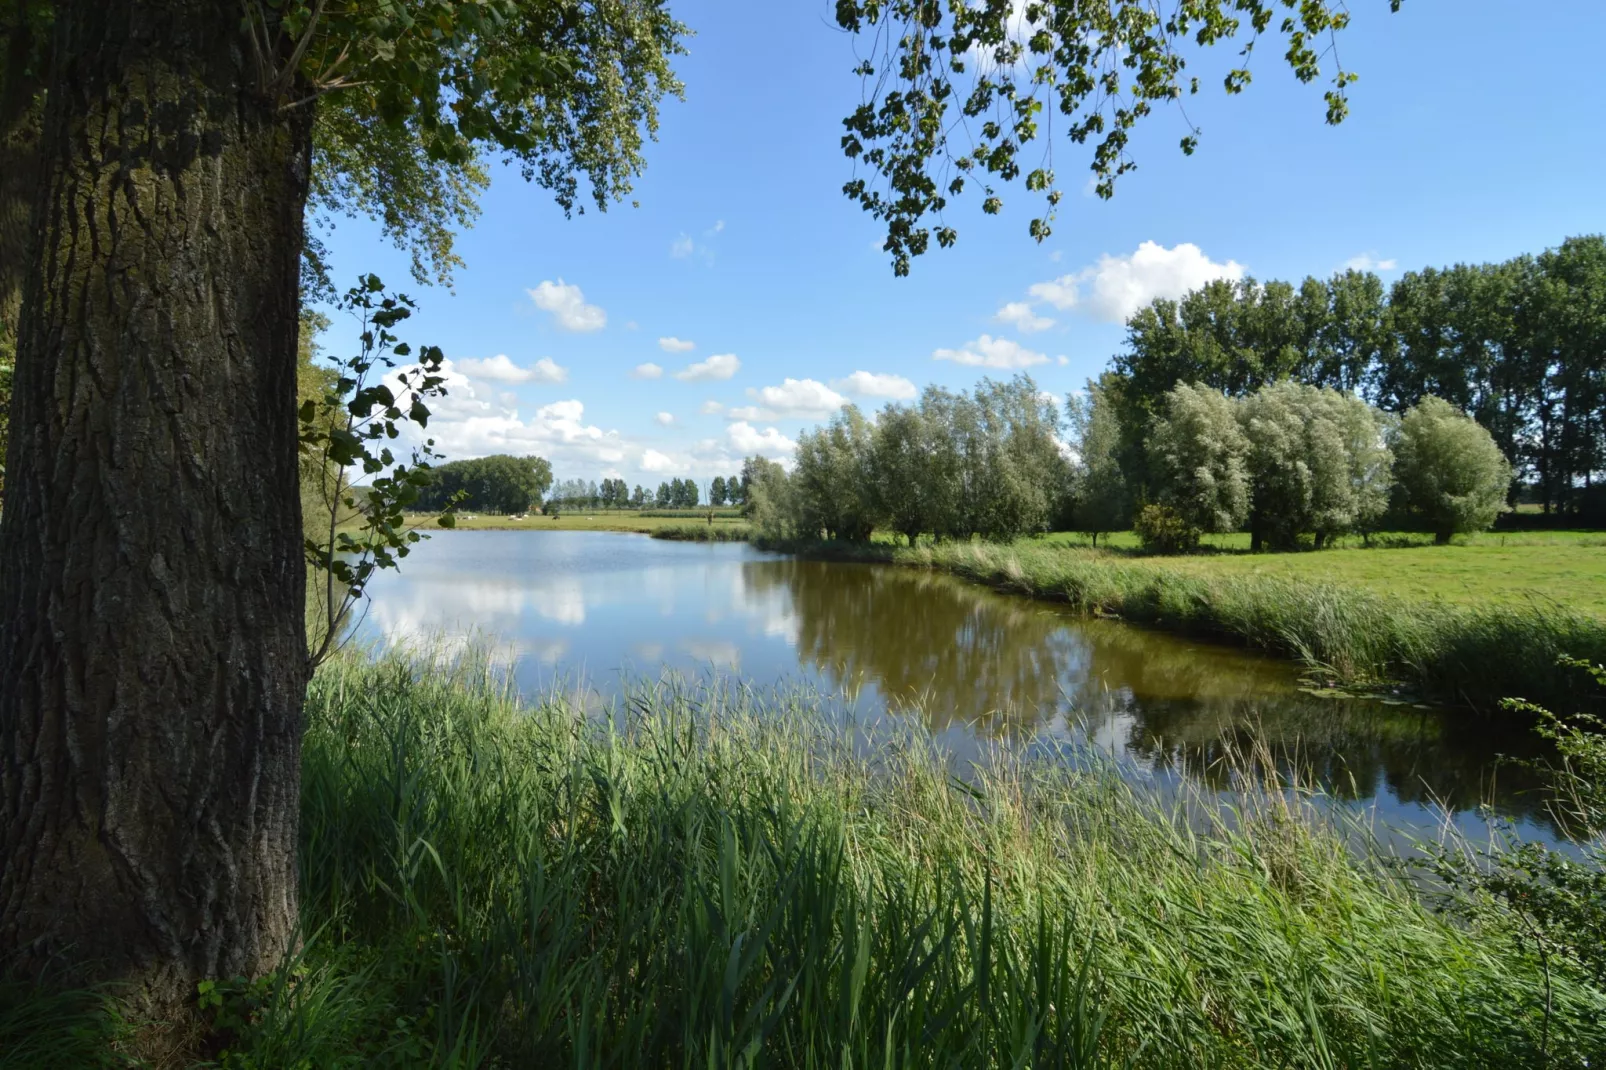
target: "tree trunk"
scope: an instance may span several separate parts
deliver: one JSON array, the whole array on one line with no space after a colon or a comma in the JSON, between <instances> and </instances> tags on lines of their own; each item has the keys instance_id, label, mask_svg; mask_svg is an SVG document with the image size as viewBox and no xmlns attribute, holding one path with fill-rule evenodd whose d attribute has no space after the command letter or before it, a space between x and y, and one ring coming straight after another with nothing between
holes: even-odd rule
<instances>
[{"instance_id":1,"label":"tree trunk","mask_svg":"<svg viewBox=\"0 0 1606 1070\"><path fill-rule=\"evenodd\" d=\"M1449 531L1439 531L1435 533L1435 545L1450 545L1453 533Z\"/></svg>"},{"instance_id":2,"label":"tree trunk","mask_svg":"<svg viewBox=\"0 0 1606 1070\"><path fill-rule=\"evenodd\" d=\"M187 998L200 978L259 974L276 966L294 938L300 718L307 670L294 403L301 229L310 154L310 108L285 110L263 99L238 5L207 0L79 0L57 4L54 66L43 125L37 255L24 286L8 493L0 540L0 967L32 970L53 962L75 978L126 981L155 1008Z\"/></svg>"}]
</instances>

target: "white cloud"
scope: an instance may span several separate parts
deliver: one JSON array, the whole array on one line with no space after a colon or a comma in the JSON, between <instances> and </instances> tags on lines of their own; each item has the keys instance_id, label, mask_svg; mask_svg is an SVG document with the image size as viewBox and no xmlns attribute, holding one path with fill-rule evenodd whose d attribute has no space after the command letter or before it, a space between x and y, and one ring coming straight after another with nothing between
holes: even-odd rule
<instances>
[{"instance_id":1,"label":"white cloud","mask_svg":"<svg viewBox=\"0 0 1606 1070\"><path fill-rule=\"evenodd\" d=\"M918 389L912 381L896 374L881 374L864 371L856 371L845 378L832 380L830 385L836 390L861 396L902 400L912 399L918 395Z\"/></svg>"},{"instance_id":2,"label":"white cloud","mask_svg":"<svg viewBox=\"0 0 1606 1070\"><path fill-rule=\"evenodd\" d=\"M1120 323L1157 298L1176 299L1214 279L1241 280L1245 268L1232 259L1220 264L1211 260L1193 243L1181 243L1170 250L1152 241L1144 241L1131 255L1116 257L1104 254L1095 265L1051 281L1031 285L1027 291L1031 297L1062 310L1077 309L1103 321Z\"/></svg>"},{"instance_id":3,"label":"white cloud","mask_svg":"<svg viewBox=\"0 0 1606 1070\"><path fill-rule=\"evenodd\" d=\"M655 449L648 448L643 453L639 468L644 472L658 474L677 473L683 470L684 466L673 458Z\"/></svg>"},{"instance_id":4,"label":"white cloud","mask_svg":"<svg viewBox=\"0 0 1606 1070\"><path fill-rule=\"evenodd\" d=\"M968 343L960 350L938 349L933 354L933 359L949 361L962 365L1000 369L1021 369L1048 362L1049 358L1045 354L1027 349L1015 341L1001 338L995 339L983 333L978 339Z\"/></svg>"},{"instance_id":5,"label":"white cloud","mask_svg":"<svg viewBox=\"0 0 1606 1070\"><path fill-rule=\"evenodd\" d=\"M787 437L774 427L768 427L760 431L745 421L740 421L728 427L727 432L730 443L743 456L758 454L775 458L790 457L796 446L795 441Z\"/></svg>"},{"instance_id":6,"label":"white cloud","mask_svg":"<svg viewBox=\"0 0 1606 1070\"><path fill-rule=\"evenodd\" d=\"M579 399L560 400L537 408L529 418L521 417L519 409L507 403L507 395L491 398L458 370L452 361L445 361L440 369L448 394L427 401L431 414L427 434L448 461L501 453L545 456L558 468L596 468L622 462L631 446L616 430L605 430L584 421L584 405ZM417 364L398 369L387 379L404 407L409 403L397 380L402 373L416 370ZM409 427L408 438L417 442L425 436Z\"/></svg>"},{"instance_id":7,"label":"white cloud","mask_svg":"<svg viewBox=\"0 0 1606 1070\"><path fill-rule=\"evenodd\" d=\"M464 374L478 378L500 382L516 383L533 382L562 383L568 379L567 369L557 364L549 358L541 358L531 367L521 367L516 365L503 353L486 359L462 359L454 362L456 368Z\"/></svg>"},{"instance_id":8,"label":"white cloud","mask_svg":"<svg viewBox=\"0 0 1606 1070\"><path fill-rule=\"evenodd\" d=\"M771 419L781 416L820 416L834 411L846 404L847 399L824 384L812 379L799 379L786 378L781 385L747 390L748 396L757 402L761 408L732 409L731 415L741 419Z\"/></svg>"},{"instance_id":9,"label":"white cloud","mask_svg":"<svg viewBox=\"0 0 1606 1070\"><path fill-rule=\"evenodd\" d=\"M674 375L676 378L685 381L708 381L727 380L733 377L741 367L740 359L733 354L712 355L704 361L693 363Z\"/></svg>"},{"instance_id":10,"label":"white cloud","mask_svg":"<svg viewBox=\"0 0 1606 1070\"><path fill-rule=\"evenodd\" d=\"M700 411L706 415L717 415L722 414L725 410L725 406L721 403L715 400L709 399L702 404Z\"/></svg>"},{"instance_id":11,"label":"white cloud","mask_svg":"<svg viewBox=\"0 0 1606 1070\"><path fill-rule=\"evenodd\" d=\"M601 307L585 303L581 289L575 285L565 283L560 277L557 282L543 281L535 288L527 291L532 300L538 308L551 313L557 326L564 330L579 332L590 332L602 329L606 324L606 313Z\"/></svg>"},{"instance_id":12,"label":"white cloud","mask_svg":"<svg viewBox=\"0 0 1606 1070\"><path fill-rule=\"evenodd\" d=\"M671 243L670 254L672 258L681 259L691 256L695 249L695 243L690 236L683 232Z\"/></svg>"},{"instance_id":13,"label":"white cloud","mask_svg":"<svg viewBox=\"0 0 1606 1070\"><path fill-rule=\"evenodd\" d=\"M657 423L663 426L669 426L675 423L675 417L669 412L659 411L655 417Z\"/></svg>"},{"instance_id":14,"label":"white cloud","mask_svg":"<svg viewBox=\"0 0 1606 1070\"><path fill-rule=\"evenodd\" d=\"M632 378L640 379L653 380L661 378L663 374L663 368L655 363L647 362L637 365L630 374Z\"/></svg>"},{"instance_id":15,"label":"white cloud","mask_svg":"<svg viewBox=\"0 0 1606 1070\"><path fill-rule=\"evenodd\" d=\"M725 227L725 222L721 219L716 221L711 230L712 233L717 234L723 231Z\"/></svg>"},{"instance_id":16,"label":"white cloud","mask_svg":"<svg viewBox=\"0 0 1606 1070\"><path fill-rule=\"evenodd\" d=\"M659 337L658 344L663 351L673 353L681 353L690 351L695 348L695 342L683 340L676 337Z\"/></svg>"},{"instance_id":17,"label":"white cloud","mask_svg":"<svg viewBox=\"0 0 1606 1070\"><path fill-rule=\"evenodd\" d=\"M995 321L1011 325L1025 334L1043 330L1055 325L1055 319L1039 316L1034 313L1030 304L1026 302L1010 302L1002 306L994 316Z\"/></svg>"},{"instance_id":18,"label":"white cloud","mask_svg":"<svg viewBox=\"0 0 1606 1070\"><path fill-rule=\"evenodd\" d=\"M758 406L749 405L730 408L724 413L728 418L734 420L752 421L773 420L778 416L774 411Z\"/></svg>"},{"instance_id":19,"label":"white cloud","mask_svg":"<svg viewBox=\"0 0 1606 1070\"><path fill-rule=\"evenodd\" d=\"M1377 272L1392 271L1397 268L1397 260L1393 258L1378 258L1375 254L1369 252L1351 258L1344 263L1343 268L1363 272Z\"/></svg>"}]
</instances>

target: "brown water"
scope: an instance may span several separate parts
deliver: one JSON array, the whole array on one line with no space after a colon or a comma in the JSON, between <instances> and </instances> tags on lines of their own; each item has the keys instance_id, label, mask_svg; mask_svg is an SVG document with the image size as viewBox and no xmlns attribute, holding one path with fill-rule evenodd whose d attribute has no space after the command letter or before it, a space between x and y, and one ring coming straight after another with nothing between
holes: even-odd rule
<instances>
[{"instance_id":1,"label":"brown water","mask_svg":"<svg viewBox=\"0 0 1606 1070\"><path fill-rule=\"evenodd\" d=\"M1191 777L1228 791L1230 758L1256 752L1320 785L1336 798L1371 804L1385 823L1420 828L1437 824L1445 806L1465 828L1477 826L1476 807L1487 799L1532 835L1552 836L1533 777L1497 756L1534 752L1532 737L1523 730L1462 711L1315 696L1301 689L1297 666L1249 652L1110 621L1086 619L1059 606L996 593L940 574L883 566L807 562L760 552L741 544L696 545L607 532L459 532L439 534L372 587L373 603L362 627L370 638L401 640L478 633L509 651L521 690L584 689L606 701L631 677L735 675L753 684L803 685L864 716L919 715L961 754L984 738L1054 736L1109 753L1135 778Z\"/></svg>"}]
</instances>

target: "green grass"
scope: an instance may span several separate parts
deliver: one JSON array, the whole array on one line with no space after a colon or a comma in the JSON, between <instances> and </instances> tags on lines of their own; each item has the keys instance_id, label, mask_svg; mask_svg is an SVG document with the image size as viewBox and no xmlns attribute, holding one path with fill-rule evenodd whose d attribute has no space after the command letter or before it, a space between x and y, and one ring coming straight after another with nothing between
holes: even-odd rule
<instances>
[{"instance_id":1,"label":"green grass","mask_svg":"<svg viewBox=\"0 0 1606 1070\"><path fill-rule=\"evenodd\" d=\"M1300 794L1256 793L1228 812L1195 795L1168 799L1126 782L1111 769L998 751L960 782L910 717L866 748L804 696L641 687L612 721L593 720L557 701L521 708L482 663L409 664L394 658L377 664L348 659L326 666L311 686L303 760L302 951L282 975L226 989L217 1014L228 1068L597 1066L1482 1067L1580 1066L1606 1048L1606 993L1523 950L1517 923L1496 912L1459 926L1430 911L1359 829L1327 826ZM5 1014L0 1011L0 1065L64 1065L6 1060Z\"/></svg>"},{"instance_id":2,"label":"green grass","mask_svg":"<svg viewBox=\"0 0 1606 1070\"><path fill-rule=\"evenodd\" d=\"M1402 534L1376 536L1372 547L1364 547L1357 537L1342 539L1336 548L1315 552L1249 554L1247 534L1207 537L1207 548L1217 551L1166 560L1167 565L1189 575L1223 577L1272 575L1362 589L1401 598L1442 600L1465 605L1487 606L1535 599L1606 618L1606 533L1561 531L1492 533L1460 538L1451 546L1434 546L1429 536ZM1102 549L1107 542L1117 558L1138 553L1137 538L1127 531L1099 541ZM1049 544L1088 547L1088 537L1058 533L1039 541Z\"/></svg>"}]
</instances>

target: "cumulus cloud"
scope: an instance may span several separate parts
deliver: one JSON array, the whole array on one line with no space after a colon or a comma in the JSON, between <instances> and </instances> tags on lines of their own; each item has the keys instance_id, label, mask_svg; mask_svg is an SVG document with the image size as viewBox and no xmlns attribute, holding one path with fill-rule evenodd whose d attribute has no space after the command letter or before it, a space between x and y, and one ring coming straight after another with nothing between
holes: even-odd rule
<instances>
[{"instance_id":1,"label":"cumulus cloud","mask_svg":"<svg viewBox=\"0 0 1606 1070\"><path fill-rule=\"evenodd\" d=\"M1055 325L1055 319L1039 316L1033 312L1031 305L1026 302L1010 302L1002 306L994 316L995 321L1013 326L1025 334L1043 330Z\"/></svg>"},{"instance_id":2,"label":"cumulus cloud","mask_svg":"<svg viewBox=\"0 0 1606 1070\"><path fill-rule=\"evenodd\" d=\"M606 312L598 306L585 303L582 291L578 286L564 283L561 277L555 282L543 281L536 287L527 291L536 306L552 315L557 326L564 330L578 332L590 332L602 329L606 324Z\"/></svg>"},{"instance_id":3,"label":"cumulus cloud","mask_svg":"<svg viewBox=\"0 0 1606 1070\"><path fill-rule=\"evenodd\" d=\"M1077 310L1107 322L1120 323L1157 298L1176 299L1214 279L1241 280L1246 269L1235 261L1213 262L1194 243L1183 243L1168 249L1152 241L1145 241L1130 256L1101 256L1097 264L1047 282L1034 284L1027 290L1031 297L1062 310Z\"/></svg>"},{"instance_id":4,"label":"cumulus cloud","mask_svg":"<svg viewBox=\"0 0 1606 1070\"><path fill-rule=\"evenodd\" d=\"M567 369L544 357L528 367L521 367L515 364L503 353L482 360L470 358L456 361L454 366L464 374L481 379L511 383L537 382L560 383L567 381L568 375Z\"/></svg>"},{"instance_id":5,"label":"cumulus cloud","mask_svg":"<svg viewBox=\"0 0 1606 1070\"><path fill-rule=\"evenodd\" d=\"M959 349L939 349L933 352L933 359L953 362L960 365L1001 369L1021 369L1048 362L1049 358L1045 354L1027 349L1013 340L992 337L984 334Z\"/></svg>"},{"instance_id":6,"label":"cumulus cloud","mask_svg":"<svg viewBox=\"0 0 1606 1070\"><path fill-rule=\"evenodd\" d=\"M1378 258L1374 251L1349 258L1342 266L1346 269L1365 272L1395 271L1398 261L1394 258Z\"/></svg>"},{"instance_id":7,"label":"cumulus cloud","mask_svg":"<svg viewBox=\"0 0 1606 1070\"><path fill-rule=\"evenodd\" d=\"M830 385L835 390L860 396L901 400L912 399L918 395L918 389L912 381L896 374L881 374L864 371L856 371L845 378L832 380Z\"/></svg>"},{"instance_id":8,"label":"cumulus cloud","mask_svg":"<svg viewBox=\"0 0 1606 1070\"><path fill-rule=\"evenodd\" d=\"M795 441L787 437L774 427L767 427L761 431L745 421L737 421L727 429L728 439L737 452L743 456L762 455L777 459L791 456L796 446Z\"/></svg>"},{"instance_id":9,"label":"cumulus cloud","mask_svg":"<svg viewBox=\"0 0 1606 1070\"><path fill-rule=\"evenodd\" d=\"M722 414L725 410L725 406L721 403L712 399L704 401L700 410L704 415L717 415Z\"/></svg>"},{"instance_id":10,"label":"cumulus cloud","mask_svg":"<svg viewBox=\"0 0 1606 1070\"><path fill-rule=\"evenodd\" d=\"M656 414L655 418L657 423L663 426L669 426L675 423L675 417L669 412L661 411Z\"/></svg>"},{"instance_id":11,"label":"cumulus cloud","mask_svg":"<svg viewBox=\"0 0 1606 1070\"><path fill-rule=\"evenodd\" d=\"M741 367L740 359L735 354L720 354L711 356L704 361L693 363L674 375L678 379L691 382L728 380L733 377Z\"/></svg>"},{"instance_id":12,"label":"cumulus cloud","mask_svg":"<svg viewBox=\"0 0 1606 1070\"><path fill-rule=\"evenodd\" d=\"M630 374L632 378L650 380L660 379L663 374L663 369L660 365L650 362L646 362L636 366Z\"/></svg>"},{"instance_id":13,"label":"cumulus cloud","mask_svg":"<svg viewBox=\"0 0 1606 1070\"><path fill-rule=\"evenodd\" d=\"M656 474L678 473L683 470L683 465L670 456L655 449L649 448L643 452L640 464L641 471Z\"/></svg>"},{"instance_id":14,"label":"cumulus cloud","mask_svg":"<svg viewBox=\"0 0 1606 1070\"><path fill-rule=\"evenodd\" d=\"M689 352L696 347L694 342L680 339L676 337L659 337L658 342L659 347L666 352L675 353Z\"/></svg>"},{"instance_id":15,"label":"cumulus cloud","mask_svg":"<svg viewBox=\"0 0 1606 1070\"><path fill-rule=\"evenodd\" d=\"M561 400L539 407L526 418L505 394L491 395L462 374L452 361L445 361L440 372L448 394L427 402L432 414L427 433L448 461L504 453L520 456L535 454L546 457L556 466L594 468L622 462L632 447L617 430L606 430L585 421L585 405L578 399ZM417 370L417 364L395 370L387 380L404 408L410 403L398 380L401 374ZM407 430L408 440L419 441L425 436L410 426Z\"/></svg>"},{"instance_id":16,"label":"cumulus cloud","mask_svg":"<svg viewBox=\"0 0 1606 1070\"><path fill-rule=\"evenodd\" d=\"M815 380L786 378L781 385L746 390L748 395L758 406L731 410L731 415L741 419L771 419L782 416L820 416L834 411L846 404L847 399L826 385Z\"/></svg>"}]
</instances>

